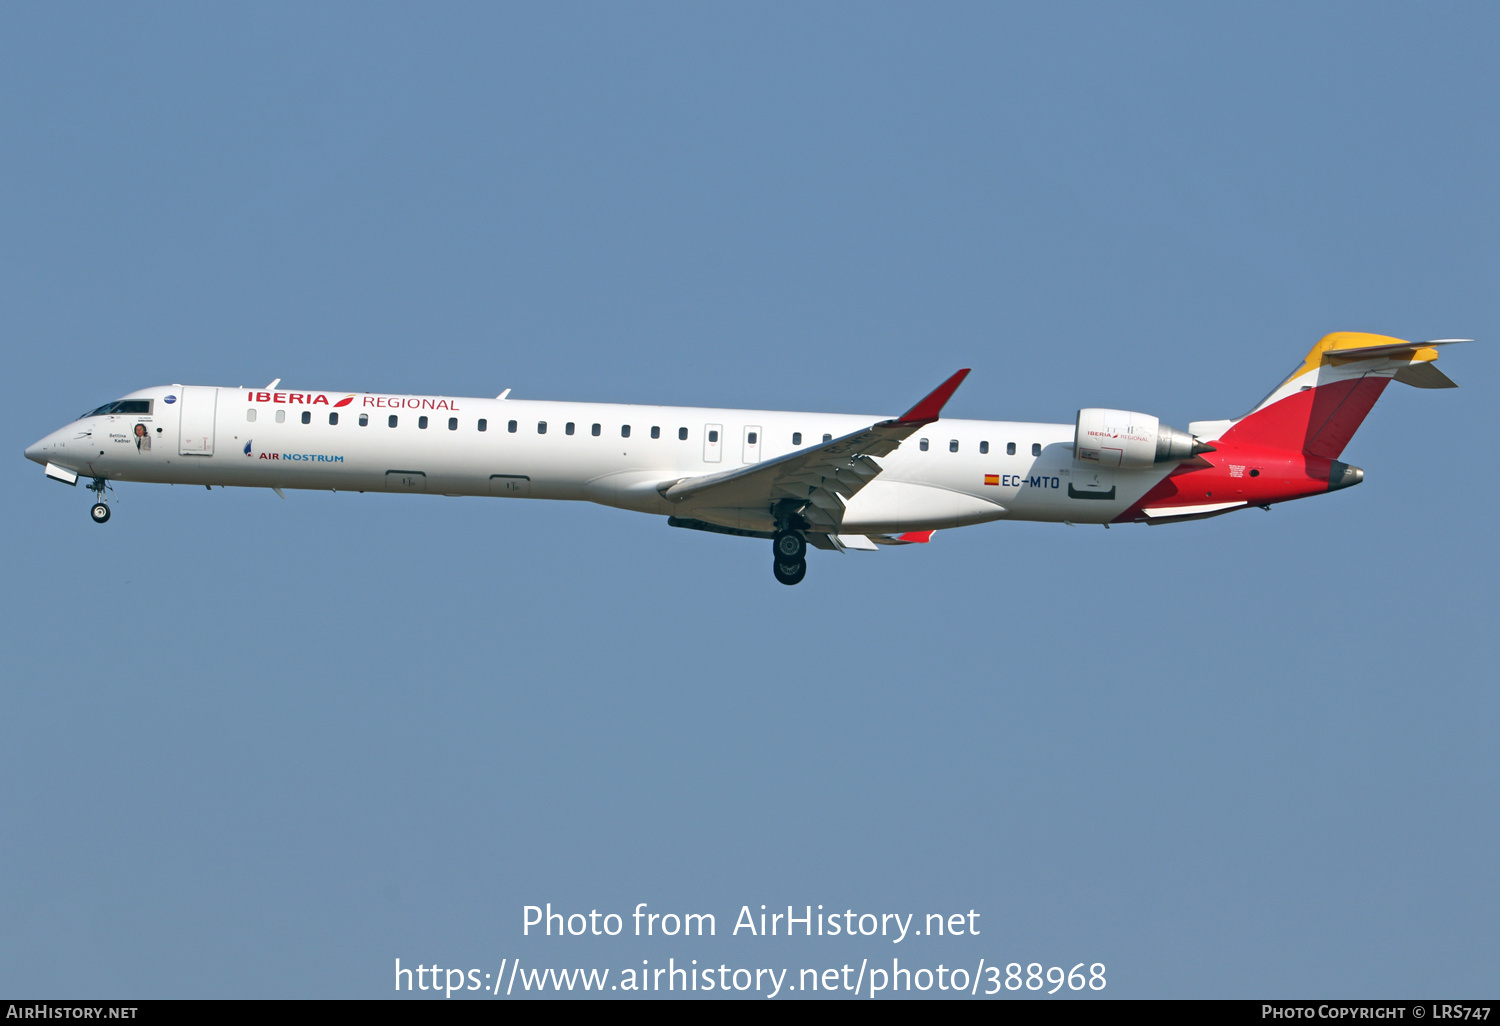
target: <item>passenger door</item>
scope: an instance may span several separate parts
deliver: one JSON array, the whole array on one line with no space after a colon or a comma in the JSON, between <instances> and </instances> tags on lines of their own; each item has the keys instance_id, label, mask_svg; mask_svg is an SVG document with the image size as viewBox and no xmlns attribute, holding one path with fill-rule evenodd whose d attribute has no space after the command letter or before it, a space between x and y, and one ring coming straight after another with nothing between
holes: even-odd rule
<instances>
[{"instance_id":1,"label":"passenger door","mask_svg":"<svg viewBox=\"0 0 1500 1026\"><path fill-rule=\"evenodd\" d=\"M217 387L183 386L179 407L179 455L213 455L214 447Z\"/></svg>"},{"instance_id":2,"label":"passenger door","mask_svg":"<svg viewBox=\"0 0 1500 1026\"><path fill-rule=\"evenodd\" d=\"M704 454L703 458L705 462L714 463L720 462L722 457L722 424L710 424L705 426Z\"/></svg>"}]
</instances>

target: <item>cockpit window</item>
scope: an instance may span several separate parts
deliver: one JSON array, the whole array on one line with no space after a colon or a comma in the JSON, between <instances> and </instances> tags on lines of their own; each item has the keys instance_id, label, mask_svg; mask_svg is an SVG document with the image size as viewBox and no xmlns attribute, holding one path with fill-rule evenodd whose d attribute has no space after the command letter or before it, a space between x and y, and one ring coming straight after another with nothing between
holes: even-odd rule
<instances>
[{"instance_id":1,"label":"cockpit window","mask_svg":"<svg viewBox=\"0 0 1500 1026\"><path fill-rule=\"evenodd\" d=\"M146 399L136 399L134 400L121 400L106 404L84 415L88 417L107 415L151 415L152 400Z\"/></svg>"}]
</instances>

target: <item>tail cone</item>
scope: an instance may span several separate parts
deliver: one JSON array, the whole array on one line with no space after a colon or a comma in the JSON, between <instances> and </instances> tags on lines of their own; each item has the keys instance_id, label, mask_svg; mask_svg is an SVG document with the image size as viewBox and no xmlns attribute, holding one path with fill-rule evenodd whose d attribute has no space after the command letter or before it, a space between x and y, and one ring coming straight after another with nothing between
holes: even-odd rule
<instances>
[{"instance_id":1,"label":"tail cone","mask_svg":"<svg viewBox=\"0 0 1500 1026\"><path fill-rule=\"evenodd\" d=\"M1334 460L1331 463L1328 490L1332 491L1356 485L1362 482L1364 478L1363 469Z\"/></svg>"}]
</instances>

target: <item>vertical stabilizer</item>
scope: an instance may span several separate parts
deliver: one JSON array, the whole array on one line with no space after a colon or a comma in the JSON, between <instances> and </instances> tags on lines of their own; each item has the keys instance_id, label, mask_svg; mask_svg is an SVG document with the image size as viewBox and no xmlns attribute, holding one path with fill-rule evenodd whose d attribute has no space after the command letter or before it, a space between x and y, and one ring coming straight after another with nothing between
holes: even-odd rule
<instances>
[{"instance_id":1,"label":"vertical stabilizer","mask_svg":"<svg viewBox=\"0 0 1500 1026\"><path fill-rule=\"evenodd\" d=\"M1453 383L1429 364L1439 357L1435 346L1464 340L1413 342L1387 336L1354 332L1338 332L1326 336L1317 343L1293 373L1250 413L1238 420L1219 437L1225 442L1295 451L1332 460L1339 456L1392 378L1421 387L1452 387Z\"/></svg>"}]
</instances>

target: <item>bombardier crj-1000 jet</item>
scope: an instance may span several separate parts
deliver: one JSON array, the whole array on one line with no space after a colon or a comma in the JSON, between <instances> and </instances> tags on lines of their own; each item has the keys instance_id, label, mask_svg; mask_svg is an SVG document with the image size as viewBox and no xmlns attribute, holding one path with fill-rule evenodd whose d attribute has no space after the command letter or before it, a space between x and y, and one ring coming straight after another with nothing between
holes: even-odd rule
<instances>
[{"instance_id":1,"label":"bombardier crj-1000 jet","mask_svg":"<svg viewBox=\"0 0 1500 1026\"><path fill-rule=\"evenodd\" d=\"M344 392L253 389L182 385L147 388L101 406L25 450L50 478L73 486L84 476L97 497L91 517L101 524L111 517L104 494L111 481L393 492L580 500L667 517L671 526L771 540L775 579L790 586L804 579L808 546L837 551L929 541L934 531L1005 519L1073 523L1179 523L1339 490L1362 482L1363 472L1338 458L1390 380L1428 389L1455 386L1434 364L1439 347L1462 339L1415 342L1365 333L1333 333L1322 339L1283 383L1241 419L1194 422L1184 431L1162 425L1155 416L1112 409L1080 409L1073 425L948 419L940 412L969 371L960 370L901 416L881 416L537 401L446 397Z\"/></svg>"}]
</instances>

